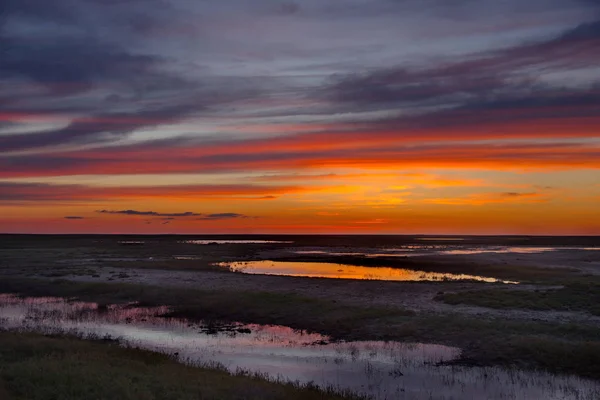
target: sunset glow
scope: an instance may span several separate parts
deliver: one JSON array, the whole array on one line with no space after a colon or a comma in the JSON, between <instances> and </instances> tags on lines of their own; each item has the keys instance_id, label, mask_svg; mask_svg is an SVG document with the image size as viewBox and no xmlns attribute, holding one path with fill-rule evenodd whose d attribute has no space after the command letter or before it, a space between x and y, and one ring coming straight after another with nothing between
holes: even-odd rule
<instances>
[{"instance_id":1,"label":"sunset glow","mask_svg":"<svg viewBox=\"0 0 600 400\"><path fill-rule=\"evenodd\" d=\"M184 0L110 2L86 0L74 4L63 2L9 2L3 16L0 40L8 51L0 53L0 233L231 233L536 234L600 235L600 8L597 2L552 0L527 2L456 2L324 1L195 2Z\"/></svg>"}]
</instances>

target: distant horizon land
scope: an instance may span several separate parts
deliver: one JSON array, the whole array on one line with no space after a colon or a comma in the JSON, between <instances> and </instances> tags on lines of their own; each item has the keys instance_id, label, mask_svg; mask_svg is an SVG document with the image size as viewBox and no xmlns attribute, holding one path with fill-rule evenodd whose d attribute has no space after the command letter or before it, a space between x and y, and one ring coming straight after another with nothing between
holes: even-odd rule
<instances>
[{"instance_id":1,"label":"distant horizon land","mask_svg":"<svg viewBox=\"0 0 600 400\"><path fill-rule=\"evenodd\" d=\"M275 236L294 236L299 237L322 236L342 236L355 237L359 236L406 237L423 237L443 240L450 238L487 237L547 238L575 238L579 237L590 238L600 238L600 234L548 234L544 235L538 234L440 234L430 233L410 234L400 233L396 234L392 233L22 233L0 232L0 236L143 236L147 237L172 236L193 236L216 237L224 237Z\"/></svg>"}]
</instances>

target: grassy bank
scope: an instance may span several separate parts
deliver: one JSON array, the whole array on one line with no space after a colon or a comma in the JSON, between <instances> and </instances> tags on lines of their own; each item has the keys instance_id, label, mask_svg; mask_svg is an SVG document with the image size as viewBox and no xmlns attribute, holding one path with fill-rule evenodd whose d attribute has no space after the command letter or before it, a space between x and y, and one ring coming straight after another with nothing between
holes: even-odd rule
<instances>
[{"instance_id":1,"label":"grassy bank","mask_svg":"<svg viewBox=\"0 0 600 400\"><path fill-rule=\"evenodd\" d=\"M292 400L359 399L355 396L336 394L332 391L323 391L311 386L272 383L258 377L242 375L231 375L223 370L190 367L180 364L164 355L135 349L126 349L114 344L93 342L70 338L47 337L33 334L0 333L0 398L4 400L15 399L40 400L101 399L142 400L164 399L183 400L188 399L249 400L253 399Z\"/></svg>"},{"instance_id":2,"label":"grassy bank","mask_svg":"<svg viewBox=\"0 0 600 400\"><path fill-rule=\"evenodd\" d=\"M31 296L53 296L70 297L103 304L122 303L136 301L144 305L170 305L174 309L172 316L196 319L237 321L267 324L279 324L298 329L306 329L331 334L337 337L344 337L350 335L356 327L367 326L380 319L414 315L414 312L397 308L351 307L332 300L310 298L291 293L280 293L226 290L212 291L204 290L164 288L137 284L117 283L85 283L62 280L10 279L0 279L0 293L18 293Z\"/></svg>"},{"instance_id":3,"label":"grassy bank","mask_svg":"<svg viewBox=\"0 0 600 400\"><path fill-rule=\"evenodd\" d=\"M571 373L600 380L600 345L597 326L566 324L557 324L519 320L485 319L449 314L420 314L396 308L357 307L341 304L331 300L307 298L296 294L232 291L204 291L185 289L167 289L158 287L128 284L79 283L67 281L0 279L0 292L15 293L37 296L67 296L106 304L133 301L139 301L147 305L172 305L174 315L196 319L217 319L268 324L278 324L323 333L340 339L357 340L394 340L431 342L458 346L464 349L462 362L474 365L492 365L515 366L522 368L542 368L549 371Z\"/></svg>"},{"instance_id":4,"label":"grassy bank","mask_svg":"<svg viewBox=\"0 0 600 400\"><path fill-rule=\"evenodd\" d=\"M600 283L594 282L585 284L583 283L569 284L560 289L528 291L520 291L491 289L441 294L435 298L449 304L466 304L499 309L523 309L569 311L584 311L596 315L600 315Z\"/></svg>"}]
</instances>

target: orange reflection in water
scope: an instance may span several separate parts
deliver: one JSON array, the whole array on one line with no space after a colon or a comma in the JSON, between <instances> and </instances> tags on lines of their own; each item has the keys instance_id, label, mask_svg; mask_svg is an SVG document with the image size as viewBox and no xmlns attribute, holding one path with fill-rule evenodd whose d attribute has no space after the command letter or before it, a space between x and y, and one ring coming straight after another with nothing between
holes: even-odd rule
<instances>
[{"instance_id":1,"label":"orange reflection in water","mask_svg":"<svg viewBox=\"0 0 600 400\"><path fill-rule=\"evenodd\" d=\"M368 280L405 281L435 281L458 280L471 280L487 282L498 282L514 284L519 282L505 281L489 277L462 274L440 273L385 267L367 267L342 264L319 262L296 262L261 260L257 261L227 262L217 263L217 265L228 268L233 271L251 274L281 275L288 276Z\"/></svg>"}]
</instances>

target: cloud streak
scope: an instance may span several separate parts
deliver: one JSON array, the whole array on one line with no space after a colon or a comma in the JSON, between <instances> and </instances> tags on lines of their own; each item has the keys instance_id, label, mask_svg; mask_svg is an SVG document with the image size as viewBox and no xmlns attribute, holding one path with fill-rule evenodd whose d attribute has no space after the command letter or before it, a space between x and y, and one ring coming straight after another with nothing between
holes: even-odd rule
<instances>
[{"instance_id":1,"label":"cloud streak","mask_svg":"<svg viewBox=\"0 0 600 400\"><path fill-rule=\"evenodd\" d=\"M130 210L97 210L96 213L103 214L152 217L165 217L160 219L163 220L162 224L167 224L179 218L198 217L193 220L209 221L222 220L250 218L243 214L227 212L228 213L217 213L207 214L192 212L168 213L152 211L141 211L128 209Z\"/></svg>"},{"instance_id":2,"label":"cloud streak","mask_svg":"<svg viewBox=\"0 0 600 400\"><path fill-rule=\"evenodd\" d=\"M210 214L204 215L201 217L197 219L206 221L207 220L222 220L233 219L246 218L250 218L247 216L242 214L236 213L213 213L215 214Z\"/></svg>"},{"instance_id":3,"label":"cloud streak","mask_svg":"<svg viewBox=\"0 0 600 400\"><path fill-rule=\"evenodd\" d=\"M390 218L381 208L392 213L418 205L438 210L460 205L486 209L532 204L561 208L565 216L597 194L584 183L600 168L600 77L600 4L596 1L469 1L417 0L335 3L301 0L275 3L269 0L202 2L182 0L54 0L6 0L0 18L0 213L7 207L11 227L46 213L58 225L74 220L87 209L93 216L73 225L114 232L110 224L126 216L151 219L153 229L172 222L171 230L202 221L221 221L220 226L253 228L249 215L261 215L260 223L306 231L319 225L307 216L331 211L329 229L393 229L412 215ZM569 191L553 190L553 202L540 187L571 186ZM78 210L65 217L64 205ZM338 205L357 214L339 213ZM206 212L182 211L202 207ZM586 225L581 233L595 230Z\"/></svg>"},{"instance_id":4,"label":"cloud streak","mask_svg":"<svg viewBox=\"0 0 600 400\"><path fill-rule=\"evenodd\" d=\"M269 193L285 194L305 191L310 189L297 186L237 185L176 185L154 186L132 186L106 187L69 184L33 183L15 182L0 182L0 201L99 201L109 199L177 198L198 199L206 199L215 198L219 199L234 198L245 198L259 200L267 200L275 198ZM108 214L111 210L105 210Z\"/></svg>"},{"instance_id":5,"label":"cloud streak","mask_svg":"<svg viewBox=\"0 0 600 400\"><path fill-rule=\"evenodd\" d=\"M190 217L199 216L203 214L193 212L171 213L164 213L152 211L143 211L133 210L98 210L95 212L102 214L119 214L123 215L144 216L167 217Z\"/></svg>"}]
</instances>

